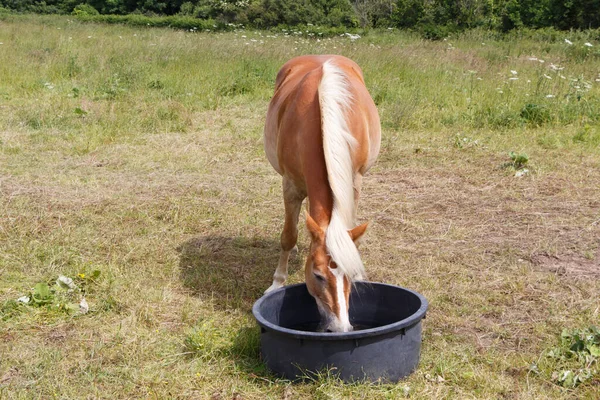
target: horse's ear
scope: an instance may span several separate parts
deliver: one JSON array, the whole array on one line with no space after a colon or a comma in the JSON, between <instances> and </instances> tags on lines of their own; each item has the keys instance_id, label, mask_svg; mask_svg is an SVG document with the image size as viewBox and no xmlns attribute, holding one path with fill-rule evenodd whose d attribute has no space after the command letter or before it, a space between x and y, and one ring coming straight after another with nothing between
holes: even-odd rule
<instances>
[{"instance_id":1,"label":"horse's ear","mask_svg":"<svg viewBox=\"0 0 600 400\"><path fill-rule=\"evenodd\" d=\"M368 226L369 222L367 222L357 226L351 230L348 231L350 235L350 236L355 243L357 243L364 234L365 233Z\"/></svg>"},{"instance_id":2,"label":"horse's ear","mask_svg":"<svg viewBox=\"0 0 600 400\"><path fill-rule=\"evenodd\" d=\"M307 228L312 238L312 240L318 242L323 240L324 238L324 233L322 229L321 228L307 212L306 214L306 222Z\"/></svg>"}]
</instances>

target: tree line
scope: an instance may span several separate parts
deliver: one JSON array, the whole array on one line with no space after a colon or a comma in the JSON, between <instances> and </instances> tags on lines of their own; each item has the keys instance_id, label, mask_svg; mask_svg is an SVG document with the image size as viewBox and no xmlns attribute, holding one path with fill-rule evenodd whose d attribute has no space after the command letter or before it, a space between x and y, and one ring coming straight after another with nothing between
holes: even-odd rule
<instances>
[{"instance_id":1,"label":"tree line","mask_svg":"<svg viewBox=\"0 0 600 400\"><path fill-rule=\"evenodd\" d=\"M250 27L265 28L280 26L314 25L331 27L362 28L384 28L391 27L420 30L434 37L453 31L481 27L506 31L524 27L531 28L551 27L562 30L599 28L600 24L600 0L376 0L160 0L0 0L0 7L6 11L21 12L91 15L100 14L122 15L135 14L150 16L158 15L191 17L203 20L212 20L228 24L239 24Z\"/></svg>"}]
</instances>

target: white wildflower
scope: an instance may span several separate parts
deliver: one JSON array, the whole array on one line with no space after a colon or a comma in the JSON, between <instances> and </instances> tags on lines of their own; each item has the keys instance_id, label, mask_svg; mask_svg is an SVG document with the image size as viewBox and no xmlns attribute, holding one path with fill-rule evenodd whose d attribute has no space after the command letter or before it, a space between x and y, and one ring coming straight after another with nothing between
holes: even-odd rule
<instances>
[{"instance_id":1,"label":"white wildflower","mask_svg":"<svg viewBox=\"0 0 600 400\"><path fill-rule=\"evenodd\" d=\"M543 76L548 79L550 80L553 79L549 76L545 74Z\"/></svg>"},{"instance_id":2,"label":"white wildflower","mask_svg":"<svg viewBox=\"0 0 600 400\"><path fill-rule=\"evenodd\" d=\"M18 297L17 302L27 304L30 302L30 297L26 296L23 296L19 298Z\"/></svg>"},{"instance_id":3,"label":"white wildflower","mask_svg":"<svg viewBox=\"0 0 600 400\"><path fill-rule=\"evenodd\" d=\"M510 71L512 75L517 75L518 74L517 71L513 70Z\"/></svg>"},{"instance_id":4,"label":"white wildflower","mask_svg":"<svg viewBox=\"0 0 600 400\"><path fill-rule=\"evenodd\" d=\"M525 176L529 174L529 170L527 169L520 169L522 170L518 170L515 174L515 177L521 177Z\"/></svg>"},{"instance_id":5,"label":"white wildflower","mask_svg":"<svg viewBox=\"0 0 600 400\"><path fill-rule=\"evenodd\" d=\"M591 43L587 42L583 44L585 45L584 46L590 47L594 47L593 46Z\"/></svg>"},{"instance_id":6,"label":"white wildflower","mask_svg":"<svg viewBox=\"0 0 600 400\"><path fill-rule=\"evenodd\" d=\"M573 44L570 40L566 39L564 39L566 44L571 45Z\"/></svg>"},{"instance_id":7,"label":"white wildflower","mask_svg":"<svg viewBox=\"0 0 600 400\"><path fill-rule=\"evenodd\" d=\"M511 81L517 80L520 78L516 77L512 77L508 79Z\"/></svg>"},{"instance_id":8,"label":"white wildflower","mask_svg":"<svg viewBox=\"0 0 600 400\"><path fill-rule=\"evenodd\" d=\"M545 63L545 61L541 59L537 60L541 63Z\"/></svg>"},{"instance_id":9,"label":"white wildflower","mask_svg":"<svg viewBox=\"0 0 600 400\"><path fill-rule=\"evenodd\" d=\"M529 57L528 60L533 61L538 61L537 57Z\"/></svg>"},{"instance_id":10,"label":"white wildflower","mask_svg":"<svg viewBox=\"0 0 600 400\"><path fill-rule=\"evenodd\" d=\"M555 96L551 94L549 94L545 96L547 97L545 98L554 98Z\"/></svg>"}]
</instances>

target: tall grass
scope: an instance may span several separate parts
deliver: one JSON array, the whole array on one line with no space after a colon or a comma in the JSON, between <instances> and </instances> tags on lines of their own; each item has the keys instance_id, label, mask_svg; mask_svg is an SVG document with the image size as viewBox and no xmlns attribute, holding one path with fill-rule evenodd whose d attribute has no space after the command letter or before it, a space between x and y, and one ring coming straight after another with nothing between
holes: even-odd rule
<instances>
[{"instance_id":1,"label":"tall grass","mask_svg":"<svg viewBox=\"0 0 600 400\"><path fill-rule=\"evenodd\" d=\"M139 132L184 131L191 126L190 114L199 109L213 109L237 101L268 100L278 66L294 55L309 53L343 53L358 61L365 71L369 88L381 111L384 126L393 129L433 129L446 128L499 130L531 126L554 126L595 124L600 117L597 67L600 63L599 46L588 47L580 37L571 46L562 41L548 42L525 37L519 40L493 40L482 44L480 35L464 34L441 43L428 42L403 33L373 33L355 42L346 36L316 39L282 32L278 33L247 31L207 34L177 31L158 31L121 26L104 27L66 18L37 19L10 17L20 23L4 23L2 63L2 94L13 112L3 114L1 121L5 128L26 127L35 130L57 129L84 137L90 132L93 137L110 141L114 136L133 135Z\"/></svg>"}]
</instances>

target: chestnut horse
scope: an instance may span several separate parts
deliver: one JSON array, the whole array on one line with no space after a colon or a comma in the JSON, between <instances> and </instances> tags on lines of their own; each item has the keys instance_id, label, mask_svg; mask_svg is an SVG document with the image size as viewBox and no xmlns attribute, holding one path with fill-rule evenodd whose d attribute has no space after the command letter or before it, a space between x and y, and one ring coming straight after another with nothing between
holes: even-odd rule
<instances>
[{"instance_id":1,"label":"chestnut horse","mask_svg":"<svg viewBox=\"0 0 600 400\"><path fill-rule=\"evenodd\" d=\"M269 105L264 132L264 144L267 157L272 166L283 178L283 192L285 211L285 220L281 240L281 255L269 291L282 287L287 277L288 261L291 252L296 249L298 220L302 202L308 195L308 210L306 224L311 237L310 253L305 263L305 279L309 292L315 299L322 318L321 329L336 332L352 331L348 313L351 284L355 280L365 279L365 271L356 244L367 228L367 223L356 226L356 211L363 175L374 163L380 148L380 121L376 107L367 90L360 67L350 59L336 55L299 56L287 62L277 74L274 95Z\"/></svg>"}]
</instances>

